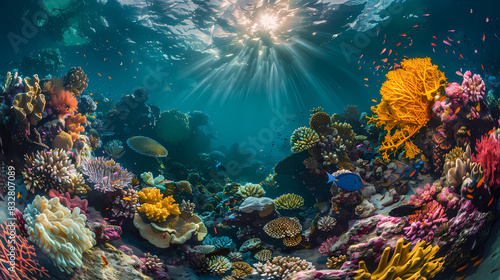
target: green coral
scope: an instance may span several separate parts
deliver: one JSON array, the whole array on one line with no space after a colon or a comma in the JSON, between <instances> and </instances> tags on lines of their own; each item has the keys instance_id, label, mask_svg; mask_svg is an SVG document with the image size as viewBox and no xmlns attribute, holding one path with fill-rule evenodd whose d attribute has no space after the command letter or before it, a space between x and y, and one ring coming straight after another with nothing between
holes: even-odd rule
<instances>
[{"instance_id":1,"label":"green coral","mask_svg":"<svg viewBox=\"0 0 500 280\"><path fill-rule=\"evenodd\" d=\"M191 131L188 116L180 111L174 109L162 112L159 119L156 129L156 133L159 138L171 144L177 144L182 141L187 139L190 137Z\"/></svg>"},{"instance_id":2,"label":"green coral","mask_svg":"<svg viewBox=\"0 0 500 280\"><path fill-rule=\"evenodd\" d=\"M148 187L153 187L159 189L160 189L161 193L163 193L169 196L169 195L173 195L175 192L175 184L173 184L167 180L165 179L163 175L159 175L156 177L153 176L152 172L145 172L141 174L141 177L147 186Z\"/></svg>"},{"instance_id":3,"label":"green coral","mask_svg":"<svg viewBox=\"0 0 500 280\"><path fill-rule=\"evenodd\" d=\"M294 131L292 136L290 140L291 146L291 151L295 153L298 153L309 149L315 146L319 141L319 137L317 133L312 129L307 127L300 127Z\"/></svg>"},{"instance_id":4,"label":"green coral","mask_svg":"<svg viewBox=\"0 0 500 280\"><path fill-rule=\"evenodd\" d=\"M295 209L303 206L304 204L304 199L302 196L290 193L281 196L275 199L275 204L278 209Z\"/></svg>"}]
</instances>

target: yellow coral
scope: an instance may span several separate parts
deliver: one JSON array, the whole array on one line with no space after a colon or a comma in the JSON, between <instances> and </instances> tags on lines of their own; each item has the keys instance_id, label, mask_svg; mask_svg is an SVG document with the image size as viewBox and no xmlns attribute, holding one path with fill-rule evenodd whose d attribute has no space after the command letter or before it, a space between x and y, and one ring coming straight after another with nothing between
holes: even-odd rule
<instances>
[{"instance_id":1,"label":"yellow coral","mask_svg":"<svg viewBox=\"0 0 500 280\"><path fill-rule=\"evenodd\" d=\"M302 196L291 193L289 193L281 196L275 199L275 204L278 209L295 209L303 206L304 204L304 199Z\"/></svg>"},{"instance_id":2,"label":"yellow coral","mask_svg":"<svg viewBox=\"0 0 500 280\"><path fill-rule=\"evenodd\" d=\"M387 79L383 84L380 92L382 96L382 101L378 105L371 108L375 115L370 118L369 123L374 123L378 126L384 126L387 133L379 151L383 156L384 160L389 160L388 154L396 151L403 143L407 158L413 158L422 151L411 142L410 138L424 126L430 118L431 114L431 108L435 96L443 90L446 84L446 79L444 73L440 71L436 65L432 64L430 58L416 58L401 61L402 69L392 70L386 75Z\"/></svg>"},{"instance_id":3,"label":"yellow coral","mask_svg":"<svg viewBox=\"0 0 500 280\"><path fill-rule=\"evenodd\" d=\"M386 248L383 253L377 269L371 274L369 272L364 261L360 261L359 266L355 280L400 280L421 279L425 280L437 274L442 268L444 262L443 258L434 259L435 254L439 251L439 246L427 246L426 248L422 248L426 242L422 241L418 242L410 253L411 243L404 245L404 241L401 237L397 243L392 259L388 263L388 259L391 250L390 246Z\"/></svg>"},{"instance_id":4,"label":"yellow coral","mask_svg":"<svg viewBox=\"0 0 500 280\"><path fill-rule=\"evenodd\" d=\"M164 198L159 189L144 188L139 192L137 194L141 206L136 209L141 212L145 213L149 221L154 222L164 222L170 214L176 215L180 215L181 213L173 197L169 196Z\"/></svg>"}]
</instances>

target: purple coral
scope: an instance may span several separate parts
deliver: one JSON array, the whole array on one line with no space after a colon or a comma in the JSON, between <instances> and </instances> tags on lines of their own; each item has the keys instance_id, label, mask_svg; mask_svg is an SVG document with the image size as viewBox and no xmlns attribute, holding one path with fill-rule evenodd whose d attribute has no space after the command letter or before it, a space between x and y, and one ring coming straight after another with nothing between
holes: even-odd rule
<instances>
[{"instance_id":1,"label":"purple coral","mask_svg":"<svg viewBox=\"0 0 500 280\"><path fill-rule=\"evenodd\" d=\"M332 246L338 241L339 237L335 236L329 238L322 243L318 249L318 252L323 255L329 255L330 252L329 251Z\"/></svg>"},{"instance_id":2,"label":"purple coral","mask_svg":"<svg viewBox=\"0 0 500 280\"><path fill-rule=\"evenodd\" d=\"M416 190L416 195L411 195L411 196L407 204L411 205L415 205L418 206L426 204L432 201L436 193L435 185L430 186L430 184L426 184L423 189L420 188Z\"/></svg>"},{"instance_id":3,"label":"purple coral","mask_svg":"<svg viewBox=\"0 0 500 280\"><path fill-rule=\"evenodd\" d=\"M409 216L410 225L404 228L405 234L408 239L413 243L415 243L421 240L425 240L426 242L430 242L434 238L435 232L440 224L448 221L448 220L445 214L445 208L436 201L432 201L431 203L428 203L428 208L417 213L413 215Z\"/></svg>"},{"instance_id":4,"label":"purple coral","mask_svg":"<svg viewBox=\"0 0 500 280\"><path fill-rule=\"evenodd\" d=\"M447 209L453 209L458 206L458 203L460 199L460 195L450 192L449 186L442 189L442 190L439 194L437 198L437 199L440 203L445 204Z\"/></svg>"},{"instance_id":5,"label":"purple coral","mask_svg":"<svg viewBox=\"0 0 500 280\"><path fill-rule=\"evenodd\" d=\"M464 73L463 78L462 86L463 92L467 94L469 98L469 101L471 101L475 102L483 99L483 95L485 94L485 84L480 75L476 74L473 75L470 73L472 72L468 71ZM472 75L472 79L471 76Z\"/></svg>"}]
</instances>

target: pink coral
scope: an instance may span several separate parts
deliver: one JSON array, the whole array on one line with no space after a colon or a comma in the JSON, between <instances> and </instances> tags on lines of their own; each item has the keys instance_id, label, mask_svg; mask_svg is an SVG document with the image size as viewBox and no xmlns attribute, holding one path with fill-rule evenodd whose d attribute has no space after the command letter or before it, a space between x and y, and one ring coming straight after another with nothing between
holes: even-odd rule
<instances>
[{"instance_id":1,"label":"pink coral","mask_svg":"<svg viewBox=\"0 0 500 280\"><path fill-rule=\"evenodd\" d=\"M408 239L413 242L417 242L421 240L425 240L426 242L430 242L434 237L434 232L438 227L439 224L443 223L448 221L448 220L445 214L445 208L440 204L436 201L431 201L433 202L428 203L427 209L418 212L418 213L409 216L410 225L404 228L405 234Z\"/></svg>"},{"instance_id":2,"label":"pink coral","mask_svg":"<svg viewBox=\"0 0 500 280\"><path fill-rule=\"evenodd\" d=\"M449 209L453 209L458 206L458 203L460 199L460 197L458 194L450 192L449 189L449 187L446 187L442 189L437 198L437 200L441 203L442 203L446 204L446 208Z\"/></svg>"},{"instance_id":3,"label":"pink coral","mask_svg":"<svg viewBox=\"0 0 500 280\"><path fill-rule=\"evenodd\" d=\"M490 188L494 188L496 189L500 187L500 144L498 140L493 133L489 136L485 135L478 140L475 149L476 153L473 157L473 161L481 164L483 168L485 178L485 182Z\"/></svg>"},{"instance_id":4,"label":"pink coral","mask_svg":"<svg viewBox=\"0 0 500 280\"><path fill-rule=\"evenodd\" d=\"M436 192L435 185L430 186L430 184L426 184L423 189L420 188L416 190L416 195L411 195L411 196L407 204L409 205L413 205L418 206L426 204L432 201L434 196L436 195Z\"/></svg>"},{"instance_id":5,"label":"pink coral","mask_svg":"<svg viewBox=\"0 0 500 280\"><path fill-rule=\"evenodd\" d=\"M471 79L471 72L467 71L463 76L462 88L464 93L466 93L469 97L469 101L474 101L472 102L478 101L483 99L483 95L485 94L485 84L480 75L476 74L474 74Z\"/></svg>"},{"instance_id":6,"label":"pink coral","mask_svg":"<svg viewBox=\"0 0 500 280\"><path fill-rule=\"evenodd\" d=\"M468 101L469 100L469 96L464 92L462 87L457 83L451 83L445 90L447 96L450 100L451 102L460 106L461 107L465 105Z\"/></svg>"},{"instance_id":7,"label":"pink coral","mask_svg":"<svg viewBox=\"0 0 500 280\"><path fill-rule=\"evenodd\" d=\"M62 205L63 205L69 209L72 210L77 207L80 208L81 212L85 213L87 210L88 205L88 201L85 199L81 199L77 196L76 196L72 199L71 196L67 191L64 195L53 189L51 189L48 194L51 198L56 197L58 197Z\"/></svg>"},{"instance_id":8,"label":"pink coral","mask_svg":"<svg viewBox=\"0 0 500 280\"><path fill-rule=\"evenodd\" d=\"M318 250L319 253L323 255L329 255L330 253L329 251L332 246L338 241L339 237L335 236L332 236L334 237L329 238L321 244Z\"/></svg>"}]
</instances>

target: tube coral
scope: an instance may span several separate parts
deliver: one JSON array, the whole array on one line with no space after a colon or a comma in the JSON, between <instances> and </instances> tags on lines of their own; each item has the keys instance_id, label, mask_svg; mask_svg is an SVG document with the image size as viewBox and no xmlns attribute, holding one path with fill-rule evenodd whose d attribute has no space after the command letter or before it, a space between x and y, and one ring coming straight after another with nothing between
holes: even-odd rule
<instances>
[{"instance_id":1,"label":"tube coral","mask_svg":"<svg viewBox=\"0 0 500 280\"><path fill-rule=\"evenodd\" d=\"M395 152L400 146L404 145L404 149L407 157L412 158L416 156L420 151L412 142L410 138L422 128L429 121L431 114L431 108L434 98L440 91L444 90L446 79L444 73L440 71L436 65L432 64L430 58L416 58L401 61L402 69L392 70L386 75L387 79L383 84L380 92L382 96L382 100L378 105L371 108L374 114L370 119L368 123L374 123L378 126L383 126L387 133L383 142L379 150L385 160L389 160L389 153Z\"/></svg>"}]
</instances>

